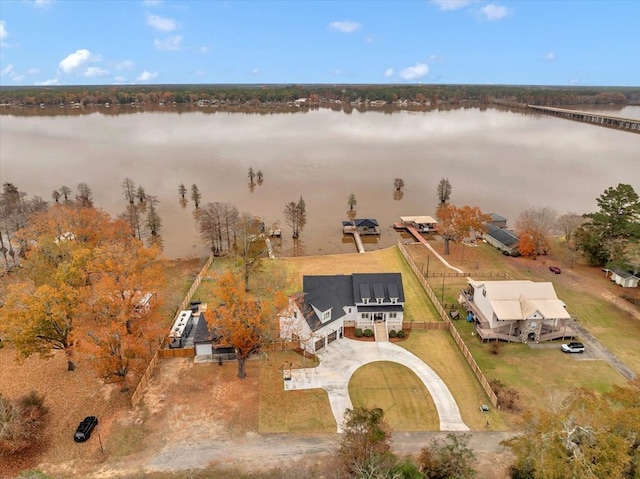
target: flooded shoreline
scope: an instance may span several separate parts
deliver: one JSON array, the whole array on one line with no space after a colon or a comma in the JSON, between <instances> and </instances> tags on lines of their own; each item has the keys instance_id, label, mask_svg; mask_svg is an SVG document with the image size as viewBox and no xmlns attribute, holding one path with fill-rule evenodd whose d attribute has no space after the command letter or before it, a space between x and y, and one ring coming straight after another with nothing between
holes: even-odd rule
<instances>
[{"instance_id":1,"label":"flooded shoreline","mask_svg":"<svg viewBox=\"0 0 640 479\"><path fill-rule=\"evenodd\" d=\"M204 202L228 202L283 229L279 255L308 255L356 252L352 239L342 237L341 221L347 219L348 196L355 194L357 218L376 218L382 230L380 238L367 238L365 250L392 246L399 236L391 227L403 215L434 215L438 180L446 176L453 186L452 203L459 205L470 204L506 217L511 228L518 214L526 208L550 206L560 213L595 211L597 198L607 187L627 182L640 191L640 136L540 115L524 115L496 109L465 108L442 111L385 113L373 111L345 113L322 109L299 114L257 115L219 112L210 115L200 111L162 114L141 111L125 115L14 116L0 115L0 176L31 196L38 195L50 201L52 191L65 185L73 189L82 181L92 188L96 206L116 216L126 208L120 185L128 177L158 199L166 257L172 258L207 255L207 249L196 232L192 202L181 208L177 186L198 184ZM302 197L307 205L307 223L295 248L283 214L284 205ZM265 173L263 184L250 187L247 173L249 168ZM401 196L394 193L393 178L402 178L405 183ZM628 107L617 113L621 116L636 115L640 107Z\"/></svg>"}]
</instances>

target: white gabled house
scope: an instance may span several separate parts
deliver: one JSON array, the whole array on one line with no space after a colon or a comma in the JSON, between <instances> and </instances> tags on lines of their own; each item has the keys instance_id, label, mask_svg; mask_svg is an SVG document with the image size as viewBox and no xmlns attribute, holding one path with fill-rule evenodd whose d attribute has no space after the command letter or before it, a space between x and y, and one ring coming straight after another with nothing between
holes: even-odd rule
<instances>
[{"instance_id":1,"label":"white gabled house","mask_svg":"<svg viewBox=\"0 0 640 479\"><path fill-rule=\"evenodd\" d=\"M613 268L611 269L605 269L605 273L609 276L612 281L621 286L627 288L634 287L638 287L640 279L631 272L627 271L620 268Z\"/></svg>"},{"instance_id":2,"label":"white gabled house","mask_svg":"<svg viewBox=\"0 0 640 479\"><path fill-rule=\"evenodd\" d=\"M528 280L508 281L479 281L469 280L469 288L461 293L459 301L468 312L468 319L475 322L477 332L482 339L499 339L518 342L536 342L564 337L571 337L577 335L569 324L572 318L566 309L564 302L558 298L551 282L533 282Z\"/></svg>"},{"instance_id":3,"label":"white gabled house","mask_svg":"<svg viewBox=\"0 0 640 479\"><path fill-rule=\"evenodd\" d=\"M398 331L402 329L405 297L400 273L373 273L363 274L320 276L303 276L303 291L290 298L289 306L279 319L280 337L285 340L299 341L301 348L311 353L315 353L334 341L343 337L345 327L353 327L365 329L373 329L375 323L384 323L388 332L392 330Z\"/></svg>"}]
</instances>

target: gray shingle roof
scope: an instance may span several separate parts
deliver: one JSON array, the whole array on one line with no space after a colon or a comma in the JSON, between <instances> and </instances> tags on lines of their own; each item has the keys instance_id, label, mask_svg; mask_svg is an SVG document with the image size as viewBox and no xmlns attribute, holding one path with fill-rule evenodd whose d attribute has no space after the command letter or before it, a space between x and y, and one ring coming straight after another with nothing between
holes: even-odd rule
<instances>
[{"instance_id":1,"label":"gray shingle roof","mask_svg":"<svg viewBox=\"0 0 640 479\"><path fill-rule=\"evenodd\" d=\"M345 315L343 307L353 306L357 303L363 303L362 298L374 299L380 296L388 303L384 305L385 311L395 311L396 306L392 306L388 304L391 298L397 298L398 303L403 303L405 299L402 284L402 277L400 273L372 273L363 274L320 276L303 276L303 297L302 312L311 330L314 331L341 318ZM314 311L313 306L322 313L331 309L331 319L323 323ZM371 304L372 311L381 307ZM398 311L402 311L402 305L397 305Z\"/></svg>"},{"instance_id":2,"label":"gray shingle roof","mask_svg":"<svg viewBox=\"0 0 640 479\"><path fill-rule=\"evenodd\" d=\"M370 228L379 226L377 220L373 219L355 219L352 221L350 220L346 221L342 221L342 225L345 226L352 226L355 224L356 227L368 227Z\"/></svg>"},{"instance_id":3,"label":"gray shingle roof","mask_svg":"<svg viewBox=\"0 0 640 479\"><path fill-rule=\"evenodd\" d=\"M513 233L505 229L499 228L493 225L489 224L487 227L487 234L495 239L502 244L508 247L512 247L516 246L520 239Z\"/></svg>"}]
</instances>

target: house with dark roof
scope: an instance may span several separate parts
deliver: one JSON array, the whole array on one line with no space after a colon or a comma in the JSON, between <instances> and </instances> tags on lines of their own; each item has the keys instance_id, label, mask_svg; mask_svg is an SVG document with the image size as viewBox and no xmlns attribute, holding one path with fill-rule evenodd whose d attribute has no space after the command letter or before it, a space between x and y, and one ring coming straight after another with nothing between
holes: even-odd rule
<instances>
[{"instance_id":1,"label":"house with dark roof","mask_svg":"<svg viewBox=\"0 0 640 479\"><path fill-rule=\"evenodd\" d=\"M487 229L486 233L483 235L483 239L488 243L507 254L513 256L519 255L518 249L519 239L516 234L506 229L497 227L490 223L486 225Z\"/></svg>"},{"instance_id":2,"label":"house with dark roof","mask_svg":"<svg viewBox=\"0 0 640 479\"><path fill-rule=\"evenodd\" d=\"M380 234L379 224L376 219L367 219L357 219L342 221L343 231L345 233L351 233L355 231L362 235L376 235Z\"/></svg>"},{"instance_id":3,"label":"house with dark roof","mask_svg":"<svg viewBox=\"0 0 640 479\"><path fill-rule=\"evenodd\" d=\"M223 344L223 337L220 331L214 327L209 328L203 311L197 314L197 322L195 328L193 340L196 356L209 356L213 359L220 357L224 359L233 359L235 354L233 348Z\"/></svg>"},{"instance_id":4,"label":"house with dark roof","mask_svg":"<svg viewBox=\"0 0 640 479\"><path fill-rule=\"evenodd\" d=\"M491 223L492 224L496 227L501 228L506 228L507 226L507 219L504 217L496 213L490 213Z\"/></svg>"},{"instance_id":5,"label":"house with dark roof","mask_svg":"<svg viewBox=\"0 0 640 479\"><path fill-rule=\"evenodd\" d=\"M623 287L638 287L640 279L631 272L630 271L626 271L620 268L614 268L610 269L606 269L605 271L612 281L619 285Z\"/></svg>"},{"instance_id":6,"label":"house with dark roof","mask_svg":"<svg viewBox=\"0 0 640 479\"><path fill-rule=\"evenodd\" d=\"M311 353L315 353L334 341L343 337L345 327L353 327L374 330L374 323L384 323L387 332L402 330L405 297L400 273L383 273L355 274L349 275L311 276L303 276L303 291L290 298L289 306L280 318L280 337L285 340L299 341L302 348Z\"/></svg>"}]
</instances>

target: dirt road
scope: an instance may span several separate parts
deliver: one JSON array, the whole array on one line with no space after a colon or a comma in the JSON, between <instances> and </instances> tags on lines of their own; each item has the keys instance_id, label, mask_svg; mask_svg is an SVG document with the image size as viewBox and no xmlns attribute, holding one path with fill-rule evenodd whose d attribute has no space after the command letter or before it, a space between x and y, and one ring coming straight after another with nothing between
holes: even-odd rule
<instances>
[{"instance_id":1,"label":"dirt road","mask_svg":"<svg viewBox=\"0 0 640 479\"><path fill-rule=\"evenodd\" d=\"M150 458L120 462L104 464L100 471L91 476L96 479L101 478L129 477L133 474L137 474L158 471L186 471L204 468L211 465L239 467L246 471L257 470L261 471L305 461L319 462L337 451L341 436L337 434L310 436L287 434L264 434L248 433L241 437L218 440L199 440L195 437L188 441L166 445L158 452ZM485 464L498 473L494 477L504 477L496 465L506 466L509 462L509 452L499 442L514 436L509 432L470 432L469 446L476 452L480 465ZM408 432L393 434L393 451L400 456L417 453L434 438L445 438L446 432Z\"/></svg>"}]
</instances>

